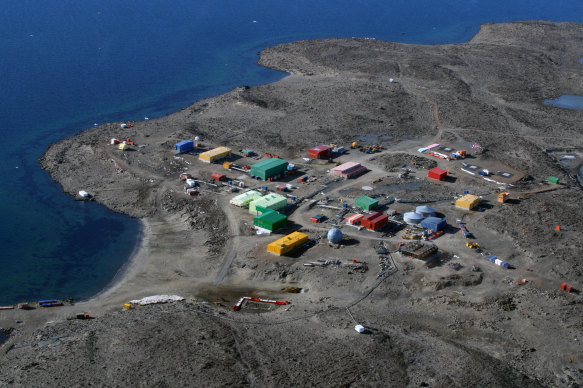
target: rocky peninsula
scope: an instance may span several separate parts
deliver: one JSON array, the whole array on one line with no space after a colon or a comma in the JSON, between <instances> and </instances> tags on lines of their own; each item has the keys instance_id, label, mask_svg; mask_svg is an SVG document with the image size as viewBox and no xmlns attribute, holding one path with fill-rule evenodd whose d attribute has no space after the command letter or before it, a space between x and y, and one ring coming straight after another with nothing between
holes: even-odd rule
<instances>
[{"instance_id":1,"label":"rocky peninsula","mask_svg":"<svg viewBox=\"0 0 583 388\"><path fill-rule=\"evenodd\" d=\"M106 208L140 219L145 227L140 247L110 287L91 300L54 309L1 311L0 324L7 338L0 346L0 385L29 386L95 385L102 386L433 386L579 386L583 384L582 272L583 194L577 177L583 156L583 110L569 110L541 104L546 99L583 94L583 24L535 21L484 25L468 43L428 46L395 43L368 39L325 39L281 44L261 51L258 64L290 74L276 83L252 87L242 86L221 95L200 101L171 115L126 126L114 122L89 129L51 146L39 162L66 193L76 196L83 189ZM234 150L233 164L252 165L274 154L294 164L309 180L301 185L294 174L277 183L294 185L293 196L304 200L288 207L289 227L273 236L255 235L252 215L229 204L232 188L209 182L209 173L220 172L253 188L274 190L274 182L256 181L243 172L200 162L196 154L172 154L174 143L199 136L202 150L224 145ZM419 203L387 199L427 200L449 222L444 235L432 241L445 256L431 264L399 253L405 231L396 227L383 233L348 228L333 209L372 193L386 200L385 211L403 214ZM334 163L304 160L309 147L334 143L350 151L334 158L334 162L358 161L370 171L354 180L333 181L327 173ZM265 252L268 243L296 229L309 235L314 244L292 255L277 257ZM469 152L466 160L447 161L417 151L432 143ZM186 298L181 302L121 309L128 301L158 294L175 294ZM289 305L230 309L242 295L289 301ZM455 207L454 199L466 191L482 196L481 210L468 212ZM202 182L197 196L186 196L179 174L188 173ZM325 234L335 224L345 235L340 248L327 245ZM456 220L465 222L481 249L468 248ZM501 173L488 180L467 172L467 164ZM426 170L437 166L449 171L448 181L433 181ZM381 145L381 152L371 154L348 148L352 143ZM361 266L340 265L304 266L320 259L356 262ZM113 138L130 138L134 144L124 152L109 142ZM487 261L488 254L505 259L513 269L504 269ZM330 222L317 225L308 221L314 213L323 213ZM89 311L94 319L67 319L82 311ZM510 192L509 202L496 203L499 192ZM242 157L243 148L255 151L255 157ZM367 328L363 335L353 329L357 323ZM560 288L562 282L573 286L573 293ZM320 207L315 200L325 200L330 208ZM558 184L547 182L550 176L560 179Z\"/></svg>"}]
</instances>

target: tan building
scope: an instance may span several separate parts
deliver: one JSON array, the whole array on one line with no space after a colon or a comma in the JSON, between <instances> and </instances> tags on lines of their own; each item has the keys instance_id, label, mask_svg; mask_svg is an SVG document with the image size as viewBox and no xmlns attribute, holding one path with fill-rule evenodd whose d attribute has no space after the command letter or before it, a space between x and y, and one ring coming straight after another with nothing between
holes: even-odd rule
<instances>
[{"instance_id":1,"label":"tan building","mask_svg":"<svg viewBox=\"0 0 583 388\"><path fill-rule=\"evenodd\" d=\"M224 158L230 155L231 155L232 151L230 148L224 147L218 147L211 150L204 152L199 155L199 160L200 160L207 163L211 163Z\"/></svg>"},{"instance_id":2,"label":"tan building","mask_svg":"<svg viewBox=\"0 0 583 388\"><path fill-rule=\"evenodd\" d=\"M479 204L481 200L479 196L468 194L456 200L456 207L459 207L468 210L470 210L479 205Z\"/></svg>"}]
</instances>

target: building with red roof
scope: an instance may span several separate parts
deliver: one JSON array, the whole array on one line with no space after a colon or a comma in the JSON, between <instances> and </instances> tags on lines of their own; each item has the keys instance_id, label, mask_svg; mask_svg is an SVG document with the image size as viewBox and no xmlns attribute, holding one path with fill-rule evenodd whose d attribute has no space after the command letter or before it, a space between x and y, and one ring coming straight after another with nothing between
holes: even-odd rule
<instances>
[{"instance_id":1,"label":"building with red roof","mask_svg":"<svg viewBox=\"0 0 583 388\"><path fill-rule=\"evenodd\" d=\"M433 179L440 180L445 180L447 176L447 171L439 168L431 168L428 173L428 177Z\"/></svg>"},{"instance_id":2,"label":"building with red roof","mask_svg":"<svg viewBox=\"0 0 583 388\"><path fill-rule=\"evenodd\" d=\"M324 145L319 145L317 146L312 148L308 150L307 155L309 157L315 159L326 159L331 157L332 155L332 151L331 147Z\"/></svg>"}]
</instances>

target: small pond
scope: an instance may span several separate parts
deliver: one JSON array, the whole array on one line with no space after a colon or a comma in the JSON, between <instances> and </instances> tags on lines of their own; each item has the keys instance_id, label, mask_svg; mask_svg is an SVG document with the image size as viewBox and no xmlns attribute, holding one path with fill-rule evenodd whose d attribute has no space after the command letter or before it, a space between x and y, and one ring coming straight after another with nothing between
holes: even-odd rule
<instances>
[{"instance_id":1,"label":"small pond","mask_svg":"<svg viewBox=\"0 0 583 388\"><path fill-rule=\"evenodd\" d=\"M583 109L583 96L567 95L563 95L555 99L547 99L543 101L543 104L561 108L578 110L579 109Z\"/></svg>"}]
</instances>

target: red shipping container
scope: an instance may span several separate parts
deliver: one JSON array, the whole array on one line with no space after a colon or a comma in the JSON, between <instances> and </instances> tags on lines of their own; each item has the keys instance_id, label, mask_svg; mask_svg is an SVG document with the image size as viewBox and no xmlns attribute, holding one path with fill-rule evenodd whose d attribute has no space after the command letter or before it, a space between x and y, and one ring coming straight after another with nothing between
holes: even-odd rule
<instances>
[{"instance_id":1,"label":"red shipping container","mask_svg":"<svg viewBox=\"0 0 583 388\"><path fill-rule=\"evenodd\" d=\"M439 168L434 168L428 171L428 177L433 179L440 180L440 181L445 179L447 176L447 171Z\"/></svg>"}]
</instances>

